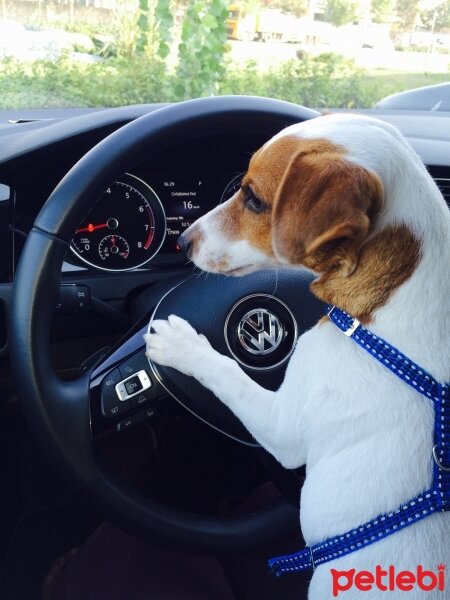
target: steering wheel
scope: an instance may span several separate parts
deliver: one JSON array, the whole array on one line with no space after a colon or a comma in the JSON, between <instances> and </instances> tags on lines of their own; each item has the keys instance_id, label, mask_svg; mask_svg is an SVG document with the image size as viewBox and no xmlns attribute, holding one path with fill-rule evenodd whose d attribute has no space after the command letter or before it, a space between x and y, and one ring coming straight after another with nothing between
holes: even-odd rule
<instances>
[{"instance_id":1,"label":"steering wheel","mask_svg":"<svg viewBox=\"0 0 450 600\"><path fill-rule=\"evenodd\" d=\"M214 127L215 131L243 133L258 131L270 137L285 126L317 116L317 112L284 102L253 97L218 97L190 101L166 107L141 117L117 130L87 153L60 182L40 212L26 241L15 278L10 325L11 355L15 380L24 415L39 446L61 475L79 488L99 505L109 519L136 535L193 551L220 551L255 548L282 539L298 527L298 510L285 500L250 515L241 515L231 518L205 517L166 507L140 493L117 479L103 467L97 456L94 438L108 428L118 430L151 417L168 393L205 422L241 443L255 445L254 440L232 414L213 396L196 382L171 369L149 364L144 354L143 326L134 328L98 366L75 381L63 381L57 377L50 363L49 340L50 323L59 292L61 267L75 230L102 192L121 174L137 163L177 141L191 139ZM235 357L252 377L266 387L275 389L280 383L297 335L314 323L320 311L319 304L309 292L310 277L302 273L280 271L258 273L242 278L187 276L169 287L156 299L151 287L147 300L157 319L173 313L185 318L198 330L203 332L218 351ZM140 391L131 395L127 381L133 381ZM271 323L272 333L264 329L267 318ZM125 399L117 399L121 389Z\"/></svg>"}]
</instances>

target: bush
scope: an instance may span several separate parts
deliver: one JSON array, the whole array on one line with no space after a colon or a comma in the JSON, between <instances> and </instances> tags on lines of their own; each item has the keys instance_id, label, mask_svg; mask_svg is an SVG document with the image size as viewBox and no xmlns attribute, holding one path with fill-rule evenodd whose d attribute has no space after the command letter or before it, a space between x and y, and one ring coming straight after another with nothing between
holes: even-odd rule
<instances>
[{"instance_id":1,"label":"bush","mask_svg":"<svg viewBox=\"0 0 450 600\"><path fill-rule=\"evenodd\" d=\"M195 90L195 95L210 95L212 83L217 94L234 94L267 96L317 108L367 108L383 97L403 90L448 80L448 74L422 75L415 74L393 75L385 74L371 75L355 67L353 62L338 55L326 54L315 57L304 55L263 72L258 69L256 62L251 61L240 68L230 62L226 63L225 68L217 82L210 78L200 87L197 71L183 71L184 85L180 87L177 75L168 71L163 58L141 54L130 58L109 58L96 63L75 63L66 56L55 62L45 61L23 64L13 60L0 61L0 108L79 107L106 107L130 104L179 101L185 98L187 90ZM197 77L195 82L188 81L190 77Z\"/></svg>"},{"instance_id":2,"label":"bush","mask_svg":"<svg viewBox=\"0 0 450 600\"><path fill-rule=\"evenodd\" d=\"M170 80L166 78L164 62L141 57L133 60L111 59L91 64L73 62L64 57L55 62L45 61L30 63L21 63L11 60L0 62L0 88L2 92L0 99L0 108L81 107L107 107L128 104L148 103L173 100Z\"/></svg>"},{"instance_id":3,"label":"bush","mask_svg":"<svg viewBox=\"0 0 450 600\"><path fill-rule=\"evenodd\" d=\"M353 62L339 55L327 53L314 57L302 52L298 52L298 59L291 60L265 72L259 72L255 62L248 62L245 67L241 69L228 65L228 69L220 88L221 93L238 94L254 94L273 97L316 108L333 107L338 108L369 107L379 98L376 86L368 85L365 72L355 67Z\"/></svg>"}]
</instances>

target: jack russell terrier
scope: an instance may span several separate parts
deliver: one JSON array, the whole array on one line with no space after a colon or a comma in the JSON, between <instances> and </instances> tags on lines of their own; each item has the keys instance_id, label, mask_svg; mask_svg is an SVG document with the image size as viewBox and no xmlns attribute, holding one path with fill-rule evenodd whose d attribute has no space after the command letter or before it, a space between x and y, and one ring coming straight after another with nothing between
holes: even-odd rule
<instances>
[{"instance_id":1,"label":"jack russell terrier","mask_svg":"<svg viewBox=\"0 0 450 600\"><path fill-rule=\"evenodd\" d=\"M258 442L286 468L308 467L301 497L301 527L310 552L274 559L274 571L287 572L306 566L315 567L309 590L309 600L328 600L342 594L343 599L366 598L403 598L406 590L412 600L450 597L450 580L445 582L445 566L450 564L450 506L450 399L446 382L450 382L450 214L440 192L417 155L392 125L359 115L332 114L292 126L280 132L253 155L238 193L199 219L181 237L180 242L194 263L205 271L238 276L268 268L308 268L318 276L310 288L317 297L336 308L337 313L324 318L299 338L281 386L276 392L261 388L231 358L221 355L185 321L175 316L152 322L154 333L145 335L147 358L196 378L234 412ZM405 362L399 365L365 345L364 334ZM421 376L432 386L424 396ZM407 374L419 372L417 382ZM348 317L350 326L338 324Z\"/></svg>"}]
</instances>

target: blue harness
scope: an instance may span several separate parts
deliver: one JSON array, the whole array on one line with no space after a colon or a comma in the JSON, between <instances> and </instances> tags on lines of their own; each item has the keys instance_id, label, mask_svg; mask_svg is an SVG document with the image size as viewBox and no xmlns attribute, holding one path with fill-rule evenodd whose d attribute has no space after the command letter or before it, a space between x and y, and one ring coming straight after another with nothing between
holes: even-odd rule
<instances>
[{"instance_id":1,"label":"blue harness","mask_svg":"<svg viewBox=\"0 0 450 600\"><path fill-rule=\"evenodd\" d=\"M409 385L432 401L435 409L434 444L432 451L434 462L432 486L411 500L389 513L382 514L356 528L295 553L270 559L268 563L271 570L278 576L310 569L365 547L435 513L450 510L450 387L438 382L427 372L385 341L360 325L359 321L337 307L327 306L327 313L330 320L346 335L350 337L365 350Z\"/></svg>"}]
</instances>

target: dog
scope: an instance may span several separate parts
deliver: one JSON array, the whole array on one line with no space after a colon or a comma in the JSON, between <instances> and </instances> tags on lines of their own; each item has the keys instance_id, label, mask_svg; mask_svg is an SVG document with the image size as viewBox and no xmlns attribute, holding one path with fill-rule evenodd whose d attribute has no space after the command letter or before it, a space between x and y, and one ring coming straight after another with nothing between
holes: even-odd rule
<instances>
[{"instance_id":1,"label":"dog","mask_svg":"<svg viewBox=\"0 0 450 600\"><path fill-rule=\"evenodd\" d=\"M237 276L268 268L307 268L317 276L310 289L319 299L345 310L375 334L386 340L442 382L450 382L450 214L441 194L424 165L396 128L382 121L360 115L331 114L285 128L253 154L239 190L230 199L203 216L184 232L179 241L195 264L205 271ZM197 379L232 410L258 442L288 469L306 465L306 476L301 495L300 518L303 535L308 545L336 536L400 505L428 488L432 479L434 410L431 402L400 380L339 331L326 317L299 338L279 391L266 391L247 376L233 360L216 352L205 337L180 318L173 316L152 322L154 333L145 335L147 357L157 363L172 367ZM309 600L323 600L336 597L332 572L376 571L377 566L415 572L419 566L437 572L438 565L450 564L450 513L435 514L371 545L315 568L309 589ZM404 598L404 592L396 588L385 594L379 586L366 586L363 598ZM413 589L407 597L437 599L450 593L450 581L445 591ZM341 596L349 600L361 597L360 589L348 586Z\"/></svg>"}]
</instances>

